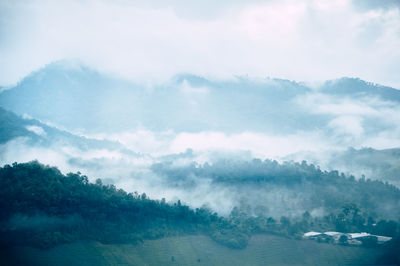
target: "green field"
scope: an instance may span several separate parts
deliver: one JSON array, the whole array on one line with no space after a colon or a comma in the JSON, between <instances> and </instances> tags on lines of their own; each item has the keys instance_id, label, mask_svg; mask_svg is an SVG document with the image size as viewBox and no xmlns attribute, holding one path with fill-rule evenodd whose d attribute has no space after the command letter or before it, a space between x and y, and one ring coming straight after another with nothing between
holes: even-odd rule
<instances>
[{"instance_id":1,"label":"green field","mask_svg":"<svg viewBox=\"0 0 400 266\"><path fill-rule=\"evenodd\" d=\"M166 238L155 240L148 240L143 243L135 245L105 245L95 242L83 242L61 245L51 249L43 250L27 247L20 247L1 252L1 265L71 265L75 266L82 265L227 265L294 265L371 265L381 253L381 249L374 249L355 247L350 247L334 245L305 240L296 240L270 235L259 235L253 237L246 248L241 250L234 250L217 244L206 236L190 236Z\"/></svg>"}]
</instances>

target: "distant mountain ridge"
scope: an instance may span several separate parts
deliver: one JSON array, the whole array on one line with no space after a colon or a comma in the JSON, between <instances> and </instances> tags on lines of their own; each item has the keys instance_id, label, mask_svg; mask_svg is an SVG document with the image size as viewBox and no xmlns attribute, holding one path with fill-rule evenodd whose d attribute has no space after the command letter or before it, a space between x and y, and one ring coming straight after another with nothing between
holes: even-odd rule
<instances>
[{"instance_id":1,"label":"distant mountain ridge","mask_svg":"<svg viewBox=\"0 0 400 266\"><path fill-rule=\"evenodd\" d=\"M364 96L378 96L385 100L400 102L400 90L393 88L376 84L369 82L364 81L358 78L352 78L346 77L335 80L326 81L320 89L321 92L334 95L341 95Z\"/></svg>"},{"instance_id":2,"label":"distant mountain ridge","mask_svg":"<svg viewBox=\"0 0 400 266\"><path fill-rule=\"evenodd\" d=\"M57 62L49 65L42 69L33 73L25 78L14 87L4 91L1 94L0 105L7 109L20 115L27 114L32 117L48 122L52 122L61 126L71 128L72 124L80 123L78 128L84 124L92 124L99 112L101 112L100 107L95 105L92 99L97 95L100 97L99 102L104 102L107 98L111 97L112 91L108 89L111 86L125 86L124 82L103 76L89 68L65 65L61 62ZM94 112L89 110L96 110Z\"/></svg>"},{"instance_id":3,"label":"distant mountain ridge","mask_svg":"<svg viewBox=\"0 0 400 266\"><path fill-rule=\"evenodd\" d=\"M23 118L11 112L7 111L0 107L0 145L17 138L25 138L29 144L33 144L47 147L56 143L75 146L84 149L97 148L118 149L122 148L122 145L116 142L105 140L99 140L87 138L75 135L44 124L34 119Z\"/></svg>"},{"instance_id":4,"label":"distant mountain ridge","mask_svg":"<svg viewBox=\"0 0 400 266\"><path fill-rule=\"evenodd\" d=\"M188 74L179 74L166 83L149 88L143 85L119 79L102 74L85 66L71 65L62 61L50 64L26 77L14 87L0 92L0 106L21 115L25 114L70 130L90 133L127 131L143 127L150 130L161 131L168 130L194 132L206 130L211 131L238 132L246 131L269 132L273 134L290 133L294 131L325 127L331 117L330 115L313 113L298 104L295 99L316 91L303 84L283 79L264 79L254 80L239 76L234 80L219 81ZM326 95L356 97L370 96L392 101L400 102L400 91L392 88L377 85L353 78L344 78L325 82L318 91Z\"/></svg>"},{"instance_id":5,"label":"distant mountain ridge","mask_svg":"<svg viewBox=\"0 0 400 266\"><path fill-rule=\"evenodd\" d=\"M376 149L395 148L398 144L379 146L374 146L377 140L400 137L396 115L399 111L400 90L375 84L355 78L344 78L328 81L317 88L311 88L305 84L283 79L250 79L246 77L238 77L228 80L215 80L186 73L177 75L167 82L151 86L120 79L100 73L85 66L70 64L61 61L50 64L26 77L14 87L0 92L0 106L21 116L26 115L71 132L79 132L85 135L104 135L136 132L144 129L156 134L170 132L176 135L181 133L217 132L229 136L248 132L278 137L295 136L301 140L306 137L317 137L321 143L326 140L328 146L337 145L344 149L348 147L372 147Z\"/></svg>"}]
</instances>

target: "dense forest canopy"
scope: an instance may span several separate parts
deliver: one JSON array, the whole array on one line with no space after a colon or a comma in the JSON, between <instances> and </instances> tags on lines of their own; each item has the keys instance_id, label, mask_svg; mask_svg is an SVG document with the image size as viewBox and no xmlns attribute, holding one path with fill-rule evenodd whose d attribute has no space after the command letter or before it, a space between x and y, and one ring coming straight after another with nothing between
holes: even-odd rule
<instances>
[{"instance_id":1,"label":"dense forest canopy","mask_svg":"<svg viewBox=\"0 0 400 266\"><path fill-rule=\"evenodd\" d=\"M398 224L396 220L389 220L373 214L373 210L369 210L369 206L358 206L354 204L345 204L328 215L321 217L314 217L307 211L300 217L287 217L283 216L278 219L261 214L251 215L241 208L234 208L229 216L223 217L205 207L193 210L180 202L167 202L163 199L159 200L151 200L145 194L128 193L111 185L103 185L101 180L97 179L95 183L90 183L87 177L79 173L71 173L64 175L55 167L46 166L34 161L29 163L6 165L0 169L0 199L1 223L0 238L2 246L25 245L48 247L61 243L83 240L94 240L106 243L133 243L147 239L158 238L171 235L192 234L203 234L208 235L219 243L234 248L244 248L252 235L262 233L270 233L299 238L305 232L312 230L335 230L345 232L354 232L367 231L375 234L398 237ZM317 178L303 173L302 178L310 178L309 182L322 182L326 179L334 179L330 182L348 182L348 186L356 187L371 183L366 181L357 181L329 173L323 173ZM396 188L378 182L371 184L394 197L400 192ZM306 169L315 169L310 172L321 172L314 167L304 164L292 165L293 177ZM282 173L286 166L267 161L279 169L275 174ZM251 180L248 182L261 182L258 180Z\"/></svg>"},{"instance_id":2,"label":"dense forest canopy","mask_svg":"<svg viewBox=\"0 0 400 266\"><path fill-rule=\"evenodd\" d=\"M0 204L2 229L1 230L1 241L3 245L24 244L39 246L49 246L59 243L83 239L96 240L107 243L133 242L170 235L185 233L204 233L214 235L223 228L227 232L232 232L242 242L232 243L233 248L245 245L247 238L235 231L236 226L207 209L200 209L192 210L185 206L179 201L173 204L167 204L164 199L157 201L148 199L147 194L128 193L111 185L103 185L100 179L93 183L89 183L87 177L79 173L63 175L57 168L42 165L37 162L32 163L7 165L0 169ZM223 237L219 237L221 243L225 241Z\"/></svg>"}]
</instances>

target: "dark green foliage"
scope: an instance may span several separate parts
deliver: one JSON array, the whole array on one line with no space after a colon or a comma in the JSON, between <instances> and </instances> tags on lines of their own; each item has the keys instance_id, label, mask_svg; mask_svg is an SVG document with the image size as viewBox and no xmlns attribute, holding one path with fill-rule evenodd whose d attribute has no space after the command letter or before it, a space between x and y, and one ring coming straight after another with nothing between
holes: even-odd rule
<instances>
[{"instance_id":1,"label":"dark green foliage","mask_svg":"<svg viewBox=\"0 0 400 266\"><path fill-rule=\"evenodd\" d=\"M377 260L377 264L382 265L400 265L400 237L397 237L390 242L386 248L384 255L383 255Z\"/></svg>"},{"instance_id":2,"label":"dark green foliage","mask_svg":"<svg viewBox=\"0 0 400 266\"><path fill-rule=\"evenodd\" d=\"M381 220L376 225L371 227L371 230L374 234L387 236L394 237L397 235L398 225L395 221L391 221Z\"/></svg>"},{"instance_id":3,"label":"dark green foliage","mask_svg":"<svg viewBox=\"0 0 400 266\"><path fill-rule=\"evenodd\" d=\"M398 236L398 224L394 221L381 220L375 223L376 218L369 217L354 204L344 205L341 210L323 217L312 217L308 211L296 218L282 216L279 220L261 215L250 216L238 208L234 208L229 217L222 217L206 208L191 209L180 202L168 205L163 198L161 201L149 199L146 194L128 193L111 185L104 185L99 178L95 183L90 183L87 177L79 173L63 175L57 168L42 165L35 161L30 163L7 165L0 169L0 244L4 246L25 245L47 248L58 244L82 240L93 240L105 243L133 243L147 239L154 239L167 236L187 234L206 234L218 243L233 248L245 248L252 235L261 233L276 234L300 239L303 233L312 230L326 231L335 230L346 232L368 232L379 235ZM365 245L374 247L373 239Z\"/></svg>"},{"instance_id":4,"label":"dark green foliage","mask_svg":"<svg viewBox=\"0 0 400 266\"><path fill-rule=\"evenodd\" d=\"M349 238L345 235L341 235L339 239L339 243L343 245L343 244L347 243L348 239Z\"/></svg>"},{"instance_id":5,"label":"dark green foliage","mask_svg":"<svg viewBox=\"0 0 400 266\"><path fill-rule=\"evenodd\" d=\"M395 186L379 181L362 178L357 180L352 176L347 176L337 171L323 171L312 164L289 162L285 162L281 164L276 161L255 159L251 161L219 161L211 165L207 163L202 165L195 164L184 166L175 166L171 163L159 163L152 166L153 172L166 177L166 185L181 184L185 182L188 176L194 176L199 179L211 179L217 185L241 189L239 191L260 191L253 202L262 202L262 195L267 195L271 190L295 193L298 204L305 210L311 210L321 208L327 213L340 211L343 206L350 204L357 206L369 215L384 218L397 220L400 215L400 190ZM364 223L359 217L355 214L355 222ZM259 206L251 206L250 215L254 213L254 209ZM190 179L186 184L190 186Z\"/></svg>"},{"instance_id":6,"label":"dark green foliage","mask_svg":"<svg viewBox=\"0 0 400 266\"><path fill-rule=\"evenodd\" d=\"M360 239L362 243L365 247L376 247L378 245L377 241L377 237L375 236L367 236L369 237L365 237Z\"/></svg>"},{"instance_id":7,"label":"dark green foliage","mask_svg":"<svg viewBox=\"0 0 400 266\"><path fill-rule=\"evenodd\" d=\"M151 200L144 194L128 193L111 185L103 185L99 179L93 184L89 182L86 176L70 173L65 176L56 168L42 165L37 162L7 165L0 169L0 195L1 241L3 245L13 245L17 244L47 247L76 240L96 240L105 243L119 243L136 242L145 239L152 239L170 235L203 233L209 235L218 242L228 246L238 248L246 246L249 237L243 233L238 232L238 228L225 219L206 209L191 210L188 206L182 205L180 201L172 205L166 204L165 200L159 201Z\"/></svg>"}]
</instances>

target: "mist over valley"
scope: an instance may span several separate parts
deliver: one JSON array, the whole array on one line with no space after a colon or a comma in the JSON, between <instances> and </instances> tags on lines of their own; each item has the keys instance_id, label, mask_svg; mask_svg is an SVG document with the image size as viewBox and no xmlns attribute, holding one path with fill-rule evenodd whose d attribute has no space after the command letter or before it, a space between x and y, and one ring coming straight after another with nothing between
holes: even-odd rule
<instances>
[{"instance_id":1,"label":"mist over valley","mask_svg":"<svg viewBox=\"0 0 400 266\"><path fill-rule=\"evenodd\" d=\"M398 1L249 1L223 1L211 4L150 1L147 5L138 1L62 1L54 3L39 0L16 3L5 0L0 6L0 99L0 265L115 265L121 263L131 265L267 265L398 265L400 241L400 84L399 76L400 10Z\"/></svg>"}]
</instances>

